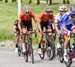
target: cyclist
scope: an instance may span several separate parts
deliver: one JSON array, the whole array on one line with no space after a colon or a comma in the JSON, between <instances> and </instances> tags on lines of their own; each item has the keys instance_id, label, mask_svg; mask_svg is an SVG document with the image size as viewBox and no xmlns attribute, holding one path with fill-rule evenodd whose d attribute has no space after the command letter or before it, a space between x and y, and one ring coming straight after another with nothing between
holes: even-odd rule
<instances>
[{"instance_id":1,"label":"cyclist","mask_svg":"<svg viewBox=\"0 0 75 67\"><path fill-rule=\"evenodd\" d=\"M58 12L55 16L55 23L56 27L59 27L57 28L56 28L58 33L60 32L59 29L60 31L59 23L60 25L60 21L62 17L66 12L67 11L67 7L65 5L61 5L61 7L60 5L58 11L59 9L59 14Z\"/></svg>"},{"instance_id":2,"label":"cyclist","mask_svg":"<svg viewBox=\"0 0 75 67\"><path fill-rule=\"evenodd\" d=\"M25 5L21 13L20 12L19 20L19 24L18 24L20 31L20 33L23 33L22 38L22 52L23 52L27 51L25 49L26 40L24 39L26 38L25 33L28 32L26 31L31 32L33 28L32 27L32 17L35 23L37 22L35 14L32 12L31 8L27 5Z\"/></svg>"},{"instance_id":3,"label":"cyclist","mask_svg":"<svg viewBox=\"0 0 75 67\"><path fill-rule=\"evenodd\" d=\"M68 46L69 38L70 33L73 32L75 33L75 26L73 25L75 22L75 7L71 6L69 9L69 12L64 14L62 18L61 17L60 25L60 29L63 36L65 40L64 43L64 55L63 55L65 63L66 62L68 62L67 51Z\"/></svg>"},{"instance_id":4,"label":"cyclist","mask_svg":"<svg viewBox=\"0 0 75 67\"><path fill-rule=\"evenodd\" d=\"M20 33L20 31L18 27L18 20L16 20L13 27L13 30L15 34L16 38L16 47L15 52L18 52L18 41Z\"/></svg>"},{"instance_id":5,"label":"cyclist","mask_svg":"<svg viewBox=\"0 0 75 67\"><path fill-rule=\"evenodd\" d=\"M41 13L38 20L38 27L40 32L40 36L38 48L38 53L41 54L41 44L40 46L41 42L42 38L43 40L43 32L44 26L47 31L48 32L53 32L52 31L53 28L54 30L54 17L52 8L51 8L48 6L46 6L44 12ZM48 33L48 34L50 38L50 34Z\"/></svg>"}]
</instances>

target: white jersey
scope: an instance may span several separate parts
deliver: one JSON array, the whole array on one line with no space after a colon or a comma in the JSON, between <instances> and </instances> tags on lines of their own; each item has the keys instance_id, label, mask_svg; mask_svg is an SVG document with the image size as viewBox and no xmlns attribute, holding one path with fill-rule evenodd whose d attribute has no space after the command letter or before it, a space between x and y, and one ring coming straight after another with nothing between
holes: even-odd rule
<instances>
[{"instance_id":1,"label":"white jersey","mask_svg":"<svg viewBox=\"0 0 75 67\"><path fill-rule=\"evenodd\" d=\"M61 22L60 21L62 16L61 16L59 12L57 15L55 15L54 19L55 17L55 23Z\"/></svg>"}]
</instances>

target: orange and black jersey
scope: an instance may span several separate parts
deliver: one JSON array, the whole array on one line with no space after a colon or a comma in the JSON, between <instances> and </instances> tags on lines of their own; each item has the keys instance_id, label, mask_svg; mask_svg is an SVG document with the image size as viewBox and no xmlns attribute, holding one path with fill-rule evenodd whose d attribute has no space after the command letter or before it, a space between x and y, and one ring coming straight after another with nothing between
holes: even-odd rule
<instances>
[{"instance_id":1,"label":"orange and black jersey","mask_svg":"<svg viewBox=\"0 0 75 67\"><path fill-rule=\"evenodd\" d=\"M33 17L34 21L36 21L36 17L34 13L32 11L28 14L30 15L26 15L24 11L23 11L20 13L19 20L27 22L30 22L32 19Z\"/></svg>"},{"instance_id":2,"label":"orange and black jersey","mask_svg":"<svg viewBox=\"0 0 75 67\"><path fill-rule=\"evenodd\" d=\"M45 12L42 12L39 17L38 23L39 22L48 22L46 21L51 20L53 23L54 17L53 13L51 13L47 15L46 14Z\"/></svg>"}]
</instances>

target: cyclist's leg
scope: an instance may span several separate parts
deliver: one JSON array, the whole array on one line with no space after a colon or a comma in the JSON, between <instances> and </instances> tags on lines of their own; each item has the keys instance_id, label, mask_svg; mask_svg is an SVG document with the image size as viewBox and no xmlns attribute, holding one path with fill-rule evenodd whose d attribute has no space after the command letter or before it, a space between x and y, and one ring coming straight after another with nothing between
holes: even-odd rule
<instances>
[{"instance_id":1,"label":"cyclist's leg","mask_svg":"<svg viewBox=\"0 0 75 67\"><path fill-rule=\"evenodd\" d=\"M73 27L71 28L73 33L74 33L74 38L75 36L75 26L71 26ZM73 47L75 51L75 37L74 40Z\"/></svg>"},{"instance_id":2,"label":"cyclist's leg","mask_svg":"<svg viewBox=\"0 0 75 67\"><path fill-rule=\"evenodd\" d=\"M21 24L22 32L22 51L25 52L26 51L25 46L26 41L26 37L25 33L27 32L27 27L26 29L27 25L26 22L22 22Z\"/></svg>"},{"instance_id":3,"label":"cyclist's leg","mask_svg":"<svg viewBox=\"0 0 75 67\"><path fill-rule=\"evenodd\" d=\"M15 28L15 32L16 40L16 47L15 52L18 52L18 43L20 32L18 28Z\"/></svg>"},{"instance_id":4,"label":"cyclist's leg","mask_svg":"<svg viewBox=\"0 0 75 67\"><path fill-rule=\"evenodd\" d=\"M68 56L67 51L69 41L69 37L67 33L65 31L64 34L64 40L65 38L64 45L64 61L66 61L67 63L68 59L67 54ZM72 25L66 25L66 27L70 32L71 30Z\"/></svg>"},{"instance_id":5,"label":"cyclist's leg","mask_svg":"<svg viewBox=\"0 0 75 67\"><path fill-rule=\"evenodd\" d=\"M51 35L52 31L52 25L50 21L48 21L45 25L45 27L47 31L47 32L51 32L49 33L48 34L49 40L51 38L52 34Z\"/></svg>"},{"instance_id":6,"label":"cyclist's leg","mask_svg":"<svg viewBox=\"0 0 75 67\"><path fill-rule=\"evenodd\" d=\"M66 61L68 61L67 54L67 50L68 46L69 38L66 32L64 35L65 42L64 40L64 56L63 54L64 58L64 61L68 62Z\"/></svg>"},{"instance_id":7,"label":"cyclist's leg","mask_svg":"<svg viewBox=\"0 0 75 67\"><path fill-rule=\"evenodd\" d=\"M40 32L39 34L39 38L38 43L38 53L41 54L41 42L43 38L43 36ZM43 32L44 23L42 22L41 21L40 26Z\"/></svg>"},{"instance_id":8,"label":"cyclist's leg","mask_svg":"<svg viewBox=\"0 0 75 67\"><path fill-rule=\"evenodd\" d=\"M27 32L31 33L33 29L32 25L32 21L31 20L28 24L27 22ZM32 40L32 34L29 34L30 39Z\"/></svg>"}]
</instances>

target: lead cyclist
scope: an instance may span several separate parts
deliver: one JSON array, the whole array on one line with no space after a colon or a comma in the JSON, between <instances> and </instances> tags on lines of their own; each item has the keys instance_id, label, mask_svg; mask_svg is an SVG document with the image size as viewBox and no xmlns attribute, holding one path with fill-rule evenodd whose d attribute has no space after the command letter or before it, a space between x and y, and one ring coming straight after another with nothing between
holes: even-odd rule
<instances>
[{"instance_id":1,"label":"lead cyclist","mask_svg":"<svg viewBox=\"0 0 75 67\"><path fill-rule=\"evenodd\" d=\"M69 58L66 56L68 56L67 51L69 39L69 36L71 32L74 33L75 33L75 26L73 25L75 22L75 6L71 6L69 9L69 12L64 14L62 18L61 19L59 27L60 26L61 35L62 34L65 40L64 43L64 55L63 53L64 61L67 62L68 62Z\"/></svg>"}]
</instances>

